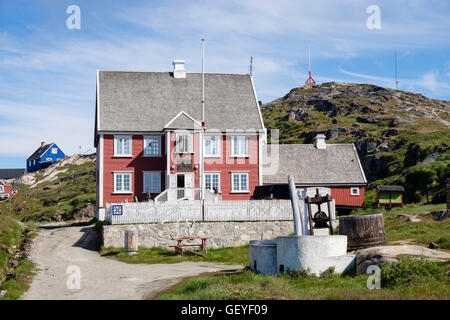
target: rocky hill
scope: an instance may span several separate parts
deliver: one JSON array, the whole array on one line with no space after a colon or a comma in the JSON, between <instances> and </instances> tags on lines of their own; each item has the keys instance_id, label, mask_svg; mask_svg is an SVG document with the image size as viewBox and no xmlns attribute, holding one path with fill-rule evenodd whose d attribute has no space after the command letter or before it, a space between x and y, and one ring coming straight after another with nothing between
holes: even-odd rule
<instances>
[{"instance_id":1,"label":"rocky hill","mask_svg":"<svg viewBox=\"0 0 450 320\"><path fill-rule=\"evenodd\" d=\"M95 179L95 155L73 155L64 159L49 167L35 172L26 174L15 181L8 181L8 183L20 186L20 191L19 195L12 199L12 214L18 219L22 221L52 221L69 220L87 218L92 218L95 213L96 190ZM9 213L9 201L0 201L0 214L5 213Z\"/></svg>"},{"instance_id":2,"label":"rocky hill","mask_svg":"<svg viewBox=\"0 0 450 320\"><path fill-rule=\"evenodd\" d=\"M371 184L369 189L378 183L400 183L407 186L408 201L419 201L421 191L441 185L445 176L449 174L450 162L450 101L432 100L420 94L390 89L368 84L356 84L331 82L309 87L301 87L293 89L283 97L261 106L266 128L280 129L280 143L312 143L314 137L319 133L324 133L329 143L355 143L367 177ZM421 182L415 181L425 172L428 177Z\"/></svg>"}]
</instances>

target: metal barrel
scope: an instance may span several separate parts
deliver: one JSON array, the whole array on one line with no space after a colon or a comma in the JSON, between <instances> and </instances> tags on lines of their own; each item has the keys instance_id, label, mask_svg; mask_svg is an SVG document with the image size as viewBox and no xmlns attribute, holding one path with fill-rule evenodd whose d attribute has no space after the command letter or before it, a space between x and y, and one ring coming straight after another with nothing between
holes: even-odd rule
<instances>
[{"instance_id":1,"label":"metal barrel","mask_svg":"<svg viewBox=\"0 0 450 320\"><path fill-rule=\"evenodd\" d=\"M355 215L339 217L339 233L342 235L347 235L347 248L349 251L371 247L386 245L386 239L383 215L381 212L376 214L369 214Z\"/></svg>"}]
</instances>

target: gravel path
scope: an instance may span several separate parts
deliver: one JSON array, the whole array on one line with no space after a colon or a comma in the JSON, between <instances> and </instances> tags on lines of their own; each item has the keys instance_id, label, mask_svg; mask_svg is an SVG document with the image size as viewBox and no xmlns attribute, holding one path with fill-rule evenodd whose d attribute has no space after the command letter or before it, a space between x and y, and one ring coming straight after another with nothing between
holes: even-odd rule
<instances>
[{"instance_id":1,"label":"gravel path","mask_svg":"<svg viewBox=\"0 0 450 320\"><path fill-rule=\"evenodd\" d=\"M128 264L100 256L96 250L97 233L92 226L76 227L42 227L38 235L33 241L29 258L37 265L38 270L28 291L23 295L21 299L85 299L89 300L100 299L150 299L163 290L177 283L185 277L192 276L207 272L214 272L222 270L241 269L243 266L230 266L218 264L186 262L174 264ZM67 280L74 278L74 274L66 273L69 269L75 270L79 267L80 273L80 289L68 289ZM69 287L75 283L69 281Z\"/></svg>"}]
</instances>

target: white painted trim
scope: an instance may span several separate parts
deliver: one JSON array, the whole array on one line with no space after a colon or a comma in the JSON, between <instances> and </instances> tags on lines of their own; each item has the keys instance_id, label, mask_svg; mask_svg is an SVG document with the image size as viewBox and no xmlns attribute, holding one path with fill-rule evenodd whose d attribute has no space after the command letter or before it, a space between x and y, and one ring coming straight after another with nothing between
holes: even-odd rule
<instances>
[{"instance_id":1,"label":"white painted trim","mask_svg":"<svg viewBox=\"0 0 450 320\"><path fill-rule=\"evenodd\" d=\"M254 95L258 112L260 121L263 129L266 133L266 128L265 128L263 119L260 108L256 92L253 80L253 77L250 75L249 74L251 82Z\"/></svg>"},{"instance_id":2,"label":"white painted trim","mask_svg":"<svg viewBox=\"0 0 450 320\"><path fill-rule=\"evenodd\" d=\"M182 114L186 115L190 119L201 127L201 123L200 123L191 116L184 111L180 111L177 115L168 122L164 127L164 128L168 128L171 123L173 122Z\"/></svg>"},{"instance_id":3,"label":"white painted trim","mask_svg":"<svg viewBox=\"0 0 450 320\"><path fill-rule=\"evenodd\" d=\"M99 161L98 159L99 167L99 175L98 173L99 181L99 185L98 183L99 191L99 209L104 207L103 202L104 195L103 192L104 192L103 177L104 156L104 137L101 133L99 143L97 147L98 149L99 147Z\"/></svg>"},{"instance_id":4,"label":"white painted trim","mask_svg":"<svg viewBox=\"0 0 450 320\"><path fill-rule=\"evenodd\" d=\"M359 156L356 149L355 144L351 144L353 145L353 149L355 153L361 173L364 179L364 181L367 185L367 180L365 176L365 174L360 161Z\"/></svg>"},{"instance_id":5,"label":"white painted trim","mask_svg":"<svg viewBox=\"0 0 450 320\"><path fill-rule=\"evenodd\" d=\"M144 135L143 138L143 157L161 157L162 155L162 146L161 142L162 140L160 135ZM149 138L158 138L159 140L159 153L156 155L145 155L146 139L148 139Z\"/></svg>"},{"instance_id":6,"label":"white painted trim","mask_svg":"<svg viewBox=\"0 0 450 320\"><path fill-rule=\"evenodd\" d=\"M230 193L249 193L249 182L250 184L249 177L249 172L247 171L230 171L230 175L231 181L230 182L231 188ZM247 189L245 190L234 190L234 186L233 175L235 174L240 174L238 175L246 174L247 176ZM239 185L241 185L241 178L239 178Z\"/></svg>"},{"instance_id":7,"label":"white painted trim","mask_svg":"<svg viewBox=\"0 0 450 320\"><path fill-rule=\"evenodd\" d=\"M222 156L223 140L223 136L221 135L216 135L212 134L206 135L205 133L204 137L203 142L204 140L204 148L202 149L206 150L206 148L205 147L207 138L212 137L218 137L217 141L218 145L217 147L218 151L218 154L216 155L205 155L207 154L203 153L204 158L221 158Z\"/></svg>"},{"instance_id":8,"label":"white painted trim","mask_svg":"<svg viewBox=\"0 0 450 320\"><path fill-rule=\"evenodd\" d=\"M113 157L132 157L133 155L133 135L114 135L113 138L113 145L114 153ZM128 154L117 154L116 145L116 139L120 138L129 138L130 140L130 141L129 145L130 149Z\"/></svg>"},{"instance_id":9,"label":"white painted trim","mask_svg":"<svg viewBox=\"0 0 450 320\"><path fill-rule=\"evenodd\" d=\"M100 72L97 68L96 73L96 81L97 105L97 134L99 133L100 127L100 102L99 85L99 72Z\"/></svg>"},{"instance_id":10,"label":"white painted trim","mask_svg":"<svg viewBox=\"0 0 450 320\"><path fill-rule=\"evenodd\" d=\"M260 133L257 138L258 148L258 184L261 185L263 184L263 142L263 138Z\"/></svg>"},{"instance_id":11,"label":"white painted trim","mask_svg":"<svg viewBox=\"0 0 450 320\"><path fill-rule=\"evenodd\" d=\"M232 138L231 140L230 149L230 157L243 157L241 158L249 157L248 150L249 152L249 136L247 135L239 135L236 137L245 137L246 139L246 147L247 153L245 154L234 154L234 141L236 141Z\"/></svg>"},{"instance_id":12,"label":"white painted trim","mask_svg":"<svg viewBox=\"0 0 450 320\"><path fill-rule=\"evenodd\" d=\"M170 148L170 141L171 131L167 131L166 134L166 146L165 150L166 156L166 171L165 188L168 189L169 187L170 171L171 173L170 166L171 153Z\"/></svg>"},{"instance_id":13,"label":"white painted trim","mask_svg":"<svg viewBox=\"0 0 450 320\"><path fill-rule=\"evenodd\" d=\"M205 180L205 190L206 188L206 175L209 174L217 174L219 178L218 184L219 182L219 188L218 192L221 193L221 178L222 180L221 175L221 171L205 171L204 173L205 177L204 182ZM208 188L208 190L212 192L212 190L209 190Z\"/></svg>"},{"instance_id":14,"label":"white painted trim","mask_svg":"<svg viewBox=\"0 0 450 320\"><path fill-rule=\"evenodd\" d=\"M113 194L132 194L133 192L133 171L113 171ZM130 176L130 186L131 190L121 191L117 191L116 188L116 174L129 174ZM122 183L123 185L123 180Z\"/></svg>"},{"instance_id":15,"label":"white painted trim","mask_svg":"<svg viewBox=\"0 0 450 320\"><path fill-rule=\"evenodd\" d=\"M358 196L360 195L359 191L359 187L350 187L350 196ZM355 194L353 194L353 190L355 190L358 192Z\"/></svg>"}]
</instances>

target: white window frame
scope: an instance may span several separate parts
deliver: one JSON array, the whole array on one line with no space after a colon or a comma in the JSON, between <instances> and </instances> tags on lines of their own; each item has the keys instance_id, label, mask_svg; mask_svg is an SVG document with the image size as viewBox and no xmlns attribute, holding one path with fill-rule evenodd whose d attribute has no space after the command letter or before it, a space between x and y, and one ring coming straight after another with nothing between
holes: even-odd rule
<instances>
[{"instance_id":1,"label":"white window frame","mask_svg":"<svg viewBox=\"0 0 450 320\"><path fill-rule=\"evenodd\" d=\"M204 138L204 156L207 157L221 157L222 141L222 137L218 135L205 135ZM217 144L217 153L215 153L215 154L211 152L213 150L211 142L210 145L210 150L208 150L207 145L207 141L215 141Z\"/></svg>"},{"instance_id":2,"label":"white window frame","mask_svg":"<svg viewBox=\"0 0 450 320\"><path fill-rule=\"evenodd\" d=\"M205 189L207 189L212 192L214 192L213 187L213 182L212 184L213 178L213 176L216 175L218 176L218 192L221 193L221 172L205 172L205 182L204 180ZM207 188L206 183L206 176L207 176L210 175L211 177L211 188Z\"/></svg>"},{"instance_id":3,"label":"white window frame","mask_svg":"<svg viewBox=\"0 0 450 320\"><path fill-rule=\"evenodd\" d=\"M132 155L132 135L115 135L114 138L114 156L117 157L131 157ZM128 139L129 141L129 153L123 153L124 149L124 145L122 145L121 151L119 154L118 145L117 146L119 139Z\"/></svg>"},{"instance_id":4,"label":"white window frame","mask_svg":"<svg viewBox=\"0 0 450 320\"><path fill-rule=\"evenodd\" d=\"M249 172L231 172L231 193L249 193ZM234 182L234 176L235 176L238 175L239 177L239 189L235 189ZM247 188L245 190L241 189L242 185L242 176L246 176L246 186Z\"/></svg>"},{"instance_id":5,"label":"white window frame","mask_svg":"<svg viewBox=\"0 0 450 320\"><path fill-rule=\"evenodd\" d=\"M143 153L143 157L161 157L162 153L161 136L157 135L151 135L147 136L144 136ZM157 154L146 154L147 142L147 141L151 139L158 140L158 146L159 146Z\"/></svg>"},{"instance_id":6,"label":"white window frame","mask_svg":"<svg viewBox=\"0 0 450 320\"><path fill-rule=\"evenodd\" d=\"M51 158L46 158L46 162L53 162L53 159Z\"/></svg>"},{"instance_id":7,"label":"white window frame","mask_svg":"<svg viewBox=\"0 0 450 320\"><path fill-rule=\"evenodd\" d=\"M0 185L0 194L4 194L4 186L2 185Z\"/></svg>"},{"instance_id":8,"label":"white window frame","mask_svg":"<svg viewBox=\"0 0 450 320\"><path fill-rule=\"evenodd\" d=\"M248 146L249 136L241 136L235 135L237 136L231 136L231 156L236 157L248 157ZM240 141L244 140L245 140L245 152L246 150L245 154L242 149L242 142L239 142L238 147L238 153L235 153L235 146L236 142Z\"/></svg>"},{"instance_id":9,"label":"white window frame","mask_svg":"<svg viewBox=\"0 0 450 320\"><path fill-rule=\"evenodd\" d=\"M113 180L114 189L114 193L117 194L129 194L133 193L132 190L133 190L132 177L133 172L129 171L116 171L118 172L113 172L113 176L114 182ZM123 190L124 183L124 179L123 176L126 176L124 175L129 175L130 177L129 181L130 189L128 190ZM122 181L121 182L122 186L122 190L117 190L117 181L116 176L118 175L122 175Z\"/></svg>"},{"instance_id":10,"label":"white window frame","mask_svg":"<svg viewBox=\"0 0 450 320\"><path fill-rule=\"evenodd\" d=\"M353 196L357 196L361 195L359 193L359 187L351 187L350 190L350 195ZM353 192L356 190L356 193Z\"/></svg>"},{"instance_id":11,"label":"white window frame","mask_svg":"<svg viewBox=\"0 0 450 320\"><path fill-rule=\"evenodd\" d=\"M54 147L56 148L51 148L51 153L53 154L57 154L58 152L58 148Z\"/></svg>"},{"instance_id":12,"label":"white window frame","mask_svg":"<svg viewBox=\"0 0 450 320\"><path fill-rule=\"evenodd\" d=\"M150 186L148 191L151 193L160 193L161 191L161 186L162 176L161 171L143 171L143 176L142 174L143 182L143 193L147 193L145 182L145 175L151 175L158 176L159 178L159 183L157 188L156 189L152 189L152 186ZM153 182L152 180L151 184Z\"/></svg>"},{"instance_id":13,"label":"white window frame","mask_svg":"<svg viewBox=\"0 0 450 320\"><path fill-rule=\"evenodd\" d=\"M187 154L192 153L190 154L194 153L193 149L194 139L194 134L192 133L187 133L183 132L185 133L176 133L175 147L176 153ZM188 137L183 143L182 145L179 143L181 138L182 139L184 140L186 136ZM185 146L186 142L188 147L186 149ZM182 150L181 146L183 146Z\"/></svg>"}]
</instances>

